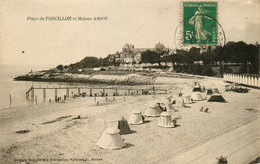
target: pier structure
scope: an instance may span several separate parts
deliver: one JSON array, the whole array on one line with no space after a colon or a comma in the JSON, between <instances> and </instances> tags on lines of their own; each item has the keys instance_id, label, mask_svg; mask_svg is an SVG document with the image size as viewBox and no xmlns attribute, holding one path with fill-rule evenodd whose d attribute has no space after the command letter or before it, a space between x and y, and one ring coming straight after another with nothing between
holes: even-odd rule
<instances>
[{"instance_id":1,"label":"pier structure","mask_svg":"<svg viewBox=\"0 0 260 164\"><path fill-rule=\"evenodd\" d=\"M70 91L75 90L77 91L77 96L80 96L83 90L86 90L90 92L84 96L94 97L93 93L96 91L102 91L104 97L108 92L113 93L117 96L128 96L134 95L151 94L166 94L168 89L156 88L153 86L145 87L135 86L137 87L129 86L118 86L114 87L108 86L103 86L99 85L101 86L67 86L61 87L63 86L54 87L56 86L51 87L47 86L46 87L36 86L32 86L26 93L26 99L29 99L31 96L31 100L34 100L35 96L35 91L38 90L42 90L43 95L43 99L46 100L47 94L46 90L54 90L55 98L55 100L58 96L58 91L62 90L65 91L65 95L68 99L70 95ZM120 95L118 95L119 91L123 92L125 94ZM111 94L107 96L113 96ZM74 95L76 94L72 95L70 96L76 96Z\"/></svg>"}]
</instances>

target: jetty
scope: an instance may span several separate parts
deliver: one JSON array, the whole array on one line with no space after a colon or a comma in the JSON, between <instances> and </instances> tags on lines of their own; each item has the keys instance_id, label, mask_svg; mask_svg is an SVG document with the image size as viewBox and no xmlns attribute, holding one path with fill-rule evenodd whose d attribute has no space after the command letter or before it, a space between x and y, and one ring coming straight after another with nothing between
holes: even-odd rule
<instances>
[{"instance_id":1,"label":"jetty","mask_svg":"<svg viewBox=\"0 0 260 164\"><path fill-rule=\"evenodd\" d=\"M94 86L60 86L56 87L54 86L50 87L48 86L44 87L38 86L39 87L31 86L31 87L26 93L26 99L29 99L30 95L32 100L34 99L35 95L35 90L42 90L43 98L46 99L46 94L47 96L46 90L53 90L56 98L58 95L58 91L61 90L66 90L66 94L65 95L66 97L70 97L70 91L72 90L76 90L77 92L76 96L80 96L83 92L80 91L84 90L89 92L84 92L86 96L93 97L95 96L95 92L99 91L103 93L103 95L110 96L124 96L139 95L154 94L152 95L159 94L167 94L167 89L157 88L154 86L108 86L104 86L100 85L98 86L92 85ZM120 91L124 93L125 94L119 94Z\"/></svg>"}]
</instances>

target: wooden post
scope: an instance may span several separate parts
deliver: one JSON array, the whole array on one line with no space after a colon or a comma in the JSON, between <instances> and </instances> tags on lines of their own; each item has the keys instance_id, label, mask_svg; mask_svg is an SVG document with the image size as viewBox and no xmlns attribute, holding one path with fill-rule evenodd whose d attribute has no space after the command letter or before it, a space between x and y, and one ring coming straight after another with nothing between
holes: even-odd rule
<instances>
[{"instance_id":1,"label":"wooden post","mask_svg":"<svg viewBox=\"0 0 260 164\"><path fill-rule=\"evenodd\" d=\"M57 88L55 88L55 103L57 103Z\"/></svg>"},{"instance_id":2,"label":"wooden post","mask_svg":"<svg viewBox=\"0 0 260 164\"><path fill-rule=\"evenodd\" d=\"M105 89L103 87L103 94L105 94Z\"/></svg>"},{"instance_id":3,"label":"wooden post","mask_svg":"<svg viewBox=\"0 0 260 164\"><path fill-rule=\"evenodd\" d=\"M80 95L80 88L78 88L78 95Z\"/></svg>"},{"instance_id":4,"label":"wooden post","mask_svg":"<svg viewBox=\"0 0 260 164\"><path fill-rule=\"evenodd\" d=\"M34 100L34 90L32 86L31 95L31 99Z\"/></svg>"},{"instance_id":5,"label":"wooden post","mask_svg":"<svg viewBox=\"0 0 260 164\"><path fill-rule=\"evenodd\" d=\"M55 88L55 97L57 97L57 88Z\"/></svg>"},{"instance_id":6,"label":"wooden post","mask_svg":"<svg viewBox=\"0 0 260 164\"><path fill-rule=\"evenodd\" d=\"M36 106L37 104L37 96L36 94L35 98Z\"/></svg>"},{"instance_id":7,"label":"wooden post","mask_svg":"<svg viewBox=\"0 0 260 164\"><path fill-rule=\"evenodd\" d=\"M116 89L116 95L118 93L118 89Z\"/></svg>"},{"instance_id":8,"label":"wooden post","mask_svg":"<svg viewBox=\"0 0 260 164\"><path fill-rule=\"evenodd\" d=\"M130 89L128 89L128 95L130 95Z\"/></svg>"},{"instance_id":9,"label":"wooden post","mask_svg":"<svg viewBox=\"0 0 260 164\"><path fill-rule=\"evenodd\" d=\"M12 105L12 103L11 94L9 94L10 104L10 108Z\"/></svg>"},{"instance_id":10,"label":"wooden post","mask_svg":"<svg viewBox=\"0 0 260 164\"><path fill-rule=\"evenodd\" d=\"M67 88L66 91L66 97L69 98L69 88Z\"/></svg>"},{"instance_id":11,"label":"wooden post","mask_svg":"<svg viewBox=\"0 0 260 164\"><path fill-rule=\"evenodd\" d=\"M46 89L44 87L43 92L43 99L46 100Z\"/></svg>"},{"instance_id":12,"label":"wooden post","mask_svg":"<svg viewBox=\"0 0 260 164\"><path fill-rule=\"evenodd\" d=\"M92 88L90 88L90 96L92 96Z\"/></svg>"}]
</instances>

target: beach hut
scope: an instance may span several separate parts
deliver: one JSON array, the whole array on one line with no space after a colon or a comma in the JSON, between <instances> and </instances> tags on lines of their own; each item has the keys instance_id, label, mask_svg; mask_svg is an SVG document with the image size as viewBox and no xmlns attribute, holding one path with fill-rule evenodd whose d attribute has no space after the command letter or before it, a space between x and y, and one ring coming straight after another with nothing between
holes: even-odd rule
<instances>
[{"instance_id":1,"label":"beach hut","mask_svg":"<svg viewBox=\"0 0 260 164\"><path fill-rule=\"evenodd\" d=\"M175 112L175 108L173 107L172 102L170 97L167 97L166 100L166 108L167 112Z\"/></svg>"},{"instance_id":2,"label":"beach hut","mask_svg":"<svg viewBox=\"0 0 260 164\"><path fill-rule=\"evenodd\" d=\"M194 92L192 95L193 102L194 101L199 101L203 100L202 94L199 92Z\"/></svg>"},{"instance_id":3,"label":"beach hut","mask_svg":"<svg viewBox=\"0 0 260 164\"><path fill-rule=\"evenodd\" d=\"M184 101L185 100L181 97L177 97L179 98L176 100L176 107L179 108L183 108L185 106Z\"/></svg>"},{"instance_id":4,"label":"beach hut","mask_svg":"<svg viewBox=\"0 0 260 164\"><path fill-rule=\"evenodd\" d=\"M115 128L110 127L108 128L103 132L101 137L99 139L97 143L97 147L98 146L101 148L113 150L114 149L120 149L126 146L126 145L123 141L123 140L119 134L119 130Z\"/></svg>"},{"instance_id":5,"label":"beach hut","mask_svg":"<svg viewBox=\"0 0 260 164\"><path fill-rule=\"evenodd\" d=\"M199 87L194 86L193 90L191 91L194 92L202 92L201 88Z\"/></svg>"},{"instance_id":6,"label":"beach hut","mask_svg":"<svg viewBox=\"0 0 260 164\"><path fill-rule=\"evenodd\" d=\"M166 112L162 112L159 119L158 124L158 126L167 128L171 128L175 126L176 122L176 120L172 120L172 118L170 114Z\"/></svg>"},{"instance_id":7,"label":"beach hut","mask_svg":"<svg viewBox=\"0 0 260 164\"><path fill-rule=\"evenodd\" d=\"M219 94L220 93L218 89L217 88L213 88L213 90L212 88L213 94Z\"/></svg>"},{"instance_id":8,"label":"beach hut","mask_svg":"<svg viewBox=\"0 0 260 164\"><path fill-rule=\"evenodd\" d=\"M207 89L207 93L206 91L207 95L212 95L213 94L213 90L211 89Z\"/></svg>"},{"instance_id":9,"label":"beach hut","mask_svg":"<svg viewBox=\"0 0 260 164\"><path fill-rule=\"evenodd\" d=\"M208 102L226 102L226 100L221 96L223 95L218 94L214 94L209 98Z\"/></svg>"},{"instance_id":10,"label":"beach hut","mask_svg":"<svg viewBox=\"0 0 260 164\"><path fill-rule=\"evenodd\" d=\"M153 103L149 105L149 109L148 107L147 109L144 113L145 116L148 117L159 117L162 111L161 107L160 107L159 103Z\"/></svg>"},{"instance_id":11,"label":"beach hut","mask_svg":"<svg viewBox=\"0 0 260 164\"><path fill-rule=\"evenodd\" d=\"M128 134L132 132L127 121L123 116L121 119L121 120L118 121L118 129L121 131L119 133L121 134L119 135Z\"/></svg>"},{"instance_id":12,"label":"beach hut","mask_svg":"<svg viewBox=\"0 0 260 164\"><path fill-rule=\"evenodd\" d=\"M182 96L185 104L191 104L192 103L191 98L191 96L189 95L186 95Z\"/></svg>"},{"instance_id":13,"label":"beach hut","mask_svg":"<svg viewBox=\"0 0 260 164\"><path fill-rule=\"evenodd\" d=\"M140 111L136 110L133 110L130 115L129 120L128 119L129 124L137 125L138 124L142 124L144 120L142 115Z\"/></svg>"}]
</instances>

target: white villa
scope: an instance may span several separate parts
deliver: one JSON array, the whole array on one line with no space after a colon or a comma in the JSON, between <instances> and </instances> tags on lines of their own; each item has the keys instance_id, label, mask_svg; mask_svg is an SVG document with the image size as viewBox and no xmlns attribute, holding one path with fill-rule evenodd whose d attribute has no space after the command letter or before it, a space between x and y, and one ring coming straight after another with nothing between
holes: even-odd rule
<instances>
[{"instance_id":1,"label":"white villa","mask_svg":"<svg viewBox=\"0 0 260 164\"><path fill-rule=\"evenodd\" d=\"M155 45L155 48L135 48L134 45L133 45L126 43L123 47L121 52L118 52L110 57L109 61L112 62L128 64L138 64L140 63L142 59L141 54L146 51L148 50L163 54L163 56L168 55L174 51L170 49L165 47L163 44L159 43Z\"/></svg>"}]
</instances>

